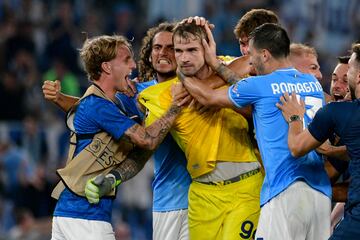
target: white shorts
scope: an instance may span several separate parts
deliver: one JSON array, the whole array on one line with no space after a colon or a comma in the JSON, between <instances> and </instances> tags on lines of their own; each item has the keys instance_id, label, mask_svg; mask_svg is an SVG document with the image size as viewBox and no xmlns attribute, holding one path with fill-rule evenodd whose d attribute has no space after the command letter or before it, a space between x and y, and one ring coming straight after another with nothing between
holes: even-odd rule
<instances>
[{"instance_id":1,"label":"white shorts","mask_svg":"<svg viewBox=\"0 0 360 240\"><path fill-rule=\"evenodd\" d=\"M51 240L80 240L78 239L85 240L115 240L115 235L112 227L110 223L103 221L90 220L73 218L63 217L58 217L54 216L52 224L52 236Z\"/></svg>"},{"instance_id":2,"label":"white shorts","mask_svg":"<svg viewBox=\"0 0 360 240\"><path fill-rule=\"evenodd\" d=\"M183 209L185 210L181 210L162 212L153 212L153 240L189 240L188 219L188 209Z\"/></svg>"},{"instance_id":3,"label":"white shorts","mask_svg":"<svg viewBox=\"0 0 360 240\"><path fill-rule=\"evenodd\" d=\"M264 205L261 209L259 221L255 239L260 240L327 240L330 236L330 224L331 200L324 194L312 188L302 181L298 181L290 185L285 191L284 191Z\"/></svg>"}]
</instances>

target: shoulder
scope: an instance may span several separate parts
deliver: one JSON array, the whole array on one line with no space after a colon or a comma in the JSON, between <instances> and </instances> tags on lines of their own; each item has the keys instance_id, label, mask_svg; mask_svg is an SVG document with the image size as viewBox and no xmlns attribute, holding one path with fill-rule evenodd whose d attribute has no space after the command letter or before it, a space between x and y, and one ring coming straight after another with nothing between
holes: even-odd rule
<instances>
[{"instance_id":1,"label":"shoulder","mask_svg":"<svg viewBox=\"0 0 360 240\"><path fill-rule=\"evenodd\" d=\"M112 102L108 100L94 95L91 95L87 97L83 99L82 99L76 111L78 113L93 117L101 117L103 113L112 112L119 112L119 108Z\"/></svg>"}]
</instances>

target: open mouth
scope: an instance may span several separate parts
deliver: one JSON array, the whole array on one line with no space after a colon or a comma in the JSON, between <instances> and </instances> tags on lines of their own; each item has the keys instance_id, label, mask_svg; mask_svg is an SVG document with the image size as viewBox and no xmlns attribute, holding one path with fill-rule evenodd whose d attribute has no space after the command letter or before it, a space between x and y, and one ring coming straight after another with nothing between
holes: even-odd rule
<instances>
[{"instance_id":1,"label":"open mouth","mask_svg":"<svg viewBox=\"0 0 360 240\"><path fill-rule=\"evenodd\" d=\"M158 62L158 64L170 64L170 61L167 59L160 59Z\"/></svg>"},{"instance_id":2,"label":"open mouth","mask_svg":"<svg viewBox=\"0 0 360 240\"><path fill-rule=\"evenodd\" d=\"M337 101L345 99L344 98L344 96L338 93L334 93L334 100Z\"/></svg>"}]
</instances>

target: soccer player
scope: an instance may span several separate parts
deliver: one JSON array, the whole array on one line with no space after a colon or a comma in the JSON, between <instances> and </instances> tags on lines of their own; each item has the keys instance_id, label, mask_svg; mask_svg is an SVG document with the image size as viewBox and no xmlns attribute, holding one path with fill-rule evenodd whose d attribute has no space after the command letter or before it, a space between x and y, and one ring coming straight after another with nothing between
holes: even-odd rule
<instances>
[{"instance_id":1,"label":"soccer player","mask_svg":"<svg viewBox=\"0 0 360 240\"><path fill-rule=\"evenodd\" d=\"M191 179L186 169L186 160L184 154L169 134L160 145L153 155L154 163L153 200L153 239L174 240L172 239L183 240L188 239L188 234L187 213L188 203L187 196ZM139 92L148 87L168 80L176 75L176 59L175 61L172 39L172 30L175 25L168 23L161 23L161 24L148 30L146 35L143 40L140 52L139 69L139 79L141 82L136 84L136 90ZM137 96L130 98L123 94L117 93L118 104L126 113L143 118L143 114L137 105ZM62 94L60 94L60 90L55 88L50 82L46 82L43 87L45 97L57 102L63 107L70 106L75 99L70 99ZM58 95L58 97L52 98L50 97Z\"/></svg>"},{"instance_id":2,"label":"soccer player","mask_svg":"<svg viewBox=\"0 0 360 240\"><path fill-rule=\"evenodd\" d=\"M239 114L229 109L222 109L218 111L209 111L201 113L190 107L185 107L173 127L171 132L177 142L184 151L188 161L187 168L193 180L189 190L189 229L190 239L242 239L253 238L256 229L259 210L259 189L262 182L262 176L248 134L248 125L246 119ZM202 41L207 41L206 33L203 27L197 26L193 23L182 23L177 25L173 33L173 40L177 65L182 74L191 76L195 75L202 81L214 73L205 62ZM150 87L141 92L139 100L149 111L147 124L161 116L171 101L170 88L173 84L178 83L178 78Z\"/></svg>"},{"instance_id":3,"label":"soccer player","mask_svg":"<svg viewBox=\"0 0 360 240\"><path fill-rule=\"evenodd\" d=\"M81 48L80 53L85 69L92 84L68 115L67 124L72 131L68 161L65 167L57 171L62 180L53 191L53 196L58 198L53 218L52 239L82 239L91 237L95 239L116 239L110 223L111 217L112 199L107 197L98 199L104 195L111 197L115 194L114 188L122 182L126 181L140 171L152 152L165 137L181 108L175 98L166 114L151 126L145 128L135 122L117 107L115 95L117 91L125 90L128 86L127 80L131 72L135 67L131 46L123 36L101 36L86 40ZM87 192L86 196L90 202L85 198L85 193L91 189L91 196ZM105 178L95 177L104 175L107 174Z\"/></svg>"},{"instance_id":4,"label":"soccer player","mask_svg":"<svg viewBox=\"0 0 360 240\"><path fill-rule=\"evenodd\" d=\"M275 106L280 96L285 92L295 91L304 98L307 105L307 113L304 118L305 124L310 122L316 111L324 104L323 91L319 82L311 75L301 73L292 67L288 57L290 50L290 41L285 30L276 24L263 24L251 33L248 52L250 56L250 60L259 76L243 79L230 87L216 90L210 88L193 78L185 78L184 83L187 89L200 103L214 107L240 108L251 104L253 108L253 116L257 139L266 173L261 193L261 212L256 235L257 239L326 239L330 234L330 210L331 186L323 166L321 156L313 151L300 158L293 158L287 145L287 136L288 126L281 113ZM235 81L233 74L228 68L217 61L213 40L208 45L204 43L208 63L219 75L231 82ZM208 36L212 36L208 27ZM297 121L293 118L288 121Z\"/></svg>"},{"instance_id":5,"label":"soccer player","mask_svg":"<svg viewBox=\"0 0 360 240\"><path fill-rule=\"evenodd\" d=\"M347 72L349 67L348 62L350 58L349 56L344 56L342 57L338 57L338 62L332 74L330 90L330 94L332 99L332 101L351 100L349 92L349 85L347 77ZM349 97L349 99L346 98Z\"/></svg>"},{"instance_id":6,"label":"soccer player","mask_svg":"<svg viewBox=\"0 0 360 240\"><path fill-rule=\"evenodd\" d=\"M252 31L257 27L265 23L278 23L279 21L278 16L273 12L269 10L263 9L253 9L249 11L246 14L240 18L237 24L234 29L234 33L239 42L240 50L243 55L248 55L249 41L249 36Z\"/></svg>"},{"instance_id":7,"label":"soccer player","mask_svg":"<svg viewBox=\"0 0 360 240\"><path fill-rule=\"evenodd\" d=\"M322 79L322 74L320 70L320 66L318 62L318 57L317 53L315 49L309 46L299 43L292 43L290 46L290 53L289 58L292 64L295 68L301 72L306 73L307 73L314 75L320 82Z\"/></svg>"},{"instance_id":8,"label":"soccer player","mask_svg":"<svg viewBox=\"0 0 360 240\"><path fill-rule=\"evenodd\" d=\"M310 124L307 129L303 129L302 117L305 111L303 103L299 104L293 93L291 98L287 93L281 99L281 104L277 105L282 111L285 119L299 119L289 123L288 142L289 148L293 156L300 157L320 145L333 134L336 133L342 140L347 147L350 158L350 164L349 166L351 178L349 189L348 198L345 209L345 216L336 229L330 239L332 240L349 239L358 239L360 232L360 208L359 204L360 200L360 177L359 173L360 147L360 56L360 44L354 44L352 48L353 52L349 61L349 68L347 74L351 95L354 100L351 102L335 102L327 105L318 111L313 120Z\"/></svg>"}]
</instances>

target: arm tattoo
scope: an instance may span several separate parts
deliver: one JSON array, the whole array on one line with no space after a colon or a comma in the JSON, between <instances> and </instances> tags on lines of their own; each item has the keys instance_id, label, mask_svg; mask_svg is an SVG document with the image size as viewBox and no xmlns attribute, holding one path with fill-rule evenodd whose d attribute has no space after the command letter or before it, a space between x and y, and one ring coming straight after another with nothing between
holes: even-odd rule
<instances>
[{"instance_id":1,"label":"arm tattoo","mask_svg":"<svg viewBox=\"0 0 360 240\"><path fill-rule=\"evenodd\" d=\"M146 128L141 127L140 125L136 124L132 127L128 129L127 134L131 141L141 147L151 150L155 149L162 141L166 135L169 131L176 117L181 110L181 107L175 106L177 105L172 105L165 115Z\"/></svg>"},{"instance_id":2,"label":"arm tattoo","mask_svg":"<svg viewBox=\"0 0 360 240\"><path fill-rule=\"evenodd\" d=\"M166 135L169 131L176 117L180 112L182 108L175 105L172 105L165 115L152 124L148 127L146 129L146 134L145 138L151 139L152 145L156 146L160 143L162 142Z\"/></svg>"},{"instance_id":3,"label":"arm tattoo","mask_svg":"<svg viewBox=\"0 0 360 240\"><path fill-rule=\"evenodd\" d=\"M117 171L120 175L121 181L124 182L130 179L135 176L135 175L141 171L147 161L150 157L152 155L153 151L151 151L145 150L137 147L132 150L124 161L120 163L118 167L112 171Z\"/></svg>"},{"instance_id":4,"label":"arm tattoo","mask_svg":"<svg viewBox=\"0 0 360 240\"><path fill-rule=\"evenodd\" d=\"M237 74L223 64L219 64L219 65L215 70L220 77L228 83L232 85L236 83L237 83L240 78Z\"/></svg>"}]
</instances>

